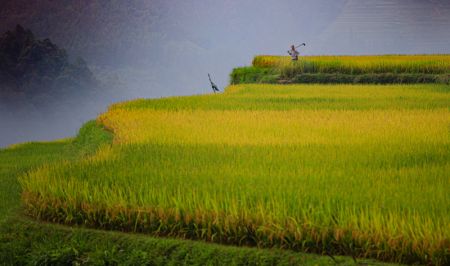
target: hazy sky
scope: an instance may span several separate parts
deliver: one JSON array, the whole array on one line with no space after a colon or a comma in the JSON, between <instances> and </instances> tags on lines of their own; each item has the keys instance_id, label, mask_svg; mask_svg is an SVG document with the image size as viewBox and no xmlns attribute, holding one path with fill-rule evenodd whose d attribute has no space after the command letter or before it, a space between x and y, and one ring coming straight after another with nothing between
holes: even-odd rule
<instances>
[{"instance_id":1,"label":"hazy sky","mask_svg":"<svg viewBox=\"0 0 450 266\"><path fill-rule=\"evenodd\" d=\"M121 0L64 0L59 1L39 0L0 0L0 28L2 32L19 23L35 32L38 37L49 38L74 56L78 55L83 57L97 76L102 79L117 79L121 87L116 93L114 101L143 97L155 97L211 93L206 73L210 73L221 89L227 86L232 68L249 64L255 54L285 54L290 44L304 42L308 45L300 50L302 55L335 54L450 53L450 1L444 0L250 0L146 0L125 1ZM4 110L0 105L0 146L20 141L49 139L74 135L83 121L94 118L110 104L111 100L100 101L96 103L75 102L65 107L37 109L21 108Z\"/></svg>"}]
</instances>

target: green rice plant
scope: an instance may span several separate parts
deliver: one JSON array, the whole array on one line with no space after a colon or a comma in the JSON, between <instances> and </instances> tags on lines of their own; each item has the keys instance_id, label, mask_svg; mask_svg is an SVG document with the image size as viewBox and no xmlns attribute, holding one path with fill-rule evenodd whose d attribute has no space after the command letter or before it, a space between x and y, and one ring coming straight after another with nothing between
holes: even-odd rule
<instances>
[{"instance_id":1,"label":"green rice plant","mask_svg":"<svg viewBox=\"0 0 450 266\"><path fill-rule=\"evenodd\" d=\"M436 83L449 84L450 80L450 55L381 55L377 56L304 56L298 61L293 61L287 56L256 56L253 60L252 67L247 67L235 68L230 75L232 84L255 83L277 83L281 84L300 83L350 83L363 84L367 83L376 84L400 84L405 83L409 84L420 83Z\"/></svg>"},{"instance_id":2,"label":"green rice plant","mask_svg":"<svg viewBox=\"0 0 450 266\"><path fill-rule=\"evenodd\" d=\"M442 266L450 262L450 213L448 197L450 193L450 90L446 85L287 85L248 84L228 87L224 94L131 101L114 105L96 121L114 133L113 145L101 147L96 154L77 161L46 165L24 175L20 180L23 190L22 197L26 213L39 219L67 224L79 224L91 227L204 240L220 243L280 248L328 254L342 254L408 263L431 263Z\"/></svg>"},{"instance_id":3,"label":"green rice plant","mask_svg":"<svg viewBox=\"0 0 450 266\"><path fill-rule=\"evenodd\" d=\"M17 181L17 177L25 172L42 165L64 160L75 160L92 154L99 146L110 144L111 136L93 121L84 124L76 138L49 142L30 143L17 145L0 151L0 265L7 265L125 265L276 265L330 265L334 261L330 257L285 250L263 249L217 245L198 241L194 242L180 239L166 239L144 235L97 230L92 230L80 227L70 227L36 221L22 215L21 210L11 211L20 205L20 188ZM354 265L352 258L335 256L334 260L338 261L340 265ZM363 260L357 260L361 263L369 263L373 265L386 265L379 262Z\"/></svg>"},{"instance_id":4,"label":"green rice plant","mask_svg":"<svg viewBox=\"0 0 450 266\"><path fill-rule=\"evenodd\" d=\"M292 62L289 56L256 56L251 64L255 67L272 68L284 70L285 69L295 68L299 73L329 73L354 74L381 73L391 73L395 74L404 73L437 74L450 74L450 55L373 55L369 56L302 56L298 62Z\"/></svg>"}]
</instances>

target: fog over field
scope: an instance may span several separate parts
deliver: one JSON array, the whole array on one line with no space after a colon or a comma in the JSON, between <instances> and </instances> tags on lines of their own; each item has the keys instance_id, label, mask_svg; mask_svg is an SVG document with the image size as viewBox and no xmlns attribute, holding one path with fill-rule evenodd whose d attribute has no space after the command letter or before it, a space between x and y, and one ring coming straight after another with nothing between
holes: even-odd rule
<instances>
[{"instance_id":1,"label":"fog over field","mask_svg":"<svg viewBox=\"0 0 450 266\"><path fill-rule=\"evenodd\" d=\"M80 94L77 90L56 98L48 97L35 98L31 101L20 91L13 91L0 87L0 148L13 143L35 140L47 140L73 136L84 121L93 119L113 102L136 98L211 93L207 73L211 73L214 82L222 89L228 85L230 73L233 67L248 65L256 54L285 54L290 45L304 42L308 45L299 51L303 55L340 54L403 54L450 53L450 1L444 0L282 0L247 0L243 1L231 0L186 1L174 0L108 1L104 0L60 1L36 0L0 0L0 34L15 28L18 23L30 30L40 39L48 38L59 47L65 49L71 58L82 57L101 85L102 89L96 89L95 93Z\"/></svg>"}]
</instances>

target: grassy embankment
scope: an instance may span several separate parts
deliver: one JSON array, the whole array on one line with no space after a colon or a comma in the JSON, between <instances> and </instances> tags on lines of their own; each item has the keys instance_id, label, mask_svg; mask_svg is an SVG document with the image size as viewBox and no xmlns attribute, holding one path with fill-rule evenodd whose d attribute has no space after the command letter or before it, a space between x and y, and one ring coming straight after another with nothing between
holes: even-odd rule
<instances>
[{"instance_id":1,"label":"grassy embankment","mask_svg":"<svg viewBox=\"0 0 450 266\"><path fill-rule=\"evenodd\" d=\"M450 191L450 141L448 128L450 123L450 100L449 87L445 85L396 85L384 86L362 85L299 85L293 86L255 85L230 86L224 94L133 101L114 105L97 120L114 132L114 145L101 147L93 156L80 160L44 166L23 176L20 181L23 188L23 200L27 214L39 219L67 224L78 224L97 228L149 233L155 235L207 240L212 242L263 247L275 247L312 252L354 255L398 262L444 264L449 262L450 213L448 202Z\"/></svg>"},{"instance_id":2,"label":"grassy embankment","mask_svg":"<svg viewBox=\"0 0 450 266\"><path fill-rule=\"evenodd\" d=\"M281 250L269 250L263 249L230 247L184 240L156 238L142 235L127 234L116 232L85 229L81 227L68 227L43 223L33 220L22 215L20 209L20 187L16 178L42 165L73 161L89 157L100 147L111 143L111 135L104 130L94 122L88 122L80 131L76 138L53 142L20 144L10 148L0 150L0 265L183 265L333 265L332 259L327 257ZM353 265L353 259L344 257L335 257L344 265Z\"/></svg>"},{"instance_id":3,"label":"grassy embankment","mask_svg":"<svg viewBox=\"0 0 450 266\"><path fill-rule=\"evenodd\" d=\"M450 55L381 55L379 56L301 56L298 62L292 63L290 57L286 56L256 56L251 67L245 67L235 68L231 75L231 80L232 84L246 83L360 83L384 84L393 83L440 83L449 84L450 80Z\"/></svg>"}]
</instances>

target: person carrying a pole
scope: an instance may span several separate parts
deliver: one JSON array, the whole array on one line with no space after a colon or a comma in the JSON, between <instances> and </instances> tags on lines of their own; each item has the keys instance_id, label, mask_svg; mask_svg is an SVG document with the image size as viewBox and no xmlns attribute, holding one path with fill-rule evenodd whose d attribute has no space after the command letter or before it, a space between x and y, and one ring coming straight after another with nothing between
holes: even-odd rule
<instances>
[{"instance_id":1,"label":"person carrying a pole","mask_svg":"<svg viewBox=\"0 0 450 266\"><path fill-rule=\"evenodd\" d=\"M298 59L299 52L295 49L301 46L307 46L305 45L307 44L304 43L300 44L300 45L296 47L293 45L291 45L291 49L287 51L288 53L291 57L292 61L297 61Z\"/></svg>"},{"instance_id":2,"label":"person carrying a pole","mask_svg":"<svg viewBox=\"0 0 450 266\"><path fill-rule=\"evenodd\" d=\"M288 50L288 53L291 57L292 61L297 61L298 59L299 52L297 51L295 46L293 45L292 45L290 50Z\"/></svg>"}]
</instances>

